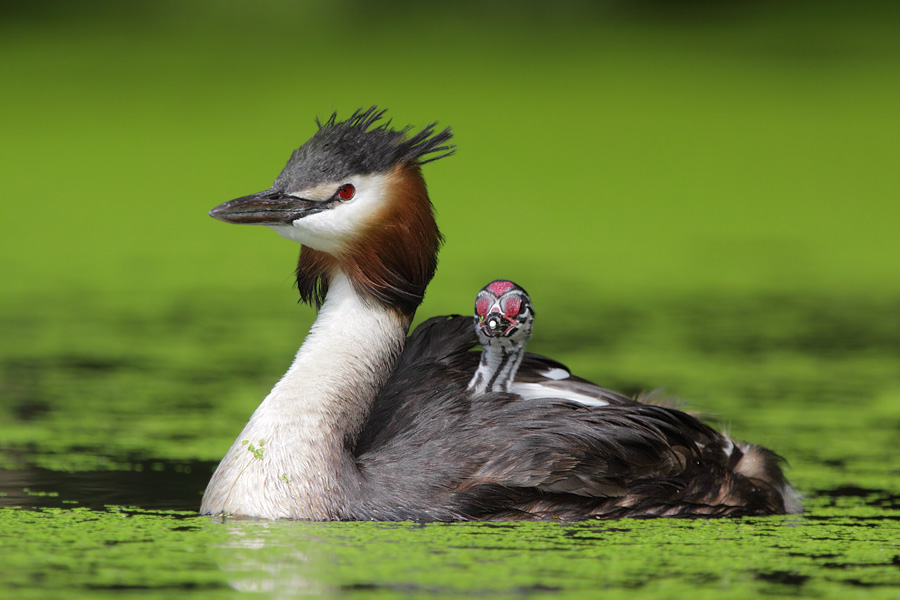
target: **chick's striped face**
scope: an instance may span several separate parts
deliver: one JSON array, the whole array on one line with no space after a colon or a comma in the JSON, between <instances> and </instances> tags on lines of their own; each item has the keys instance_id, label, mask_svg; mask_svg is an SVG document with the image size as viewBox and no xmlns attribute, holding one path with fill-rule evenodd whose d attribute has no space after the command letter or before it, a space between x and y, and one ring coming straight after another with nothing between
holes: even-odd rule
<instances>
[{"instance_id":1,"label":"chick's striped face","mask_svg":"<svg viewBox=\"0 0 900 600\"><path fill-rule=\"evenodd\" d=\"M492 337L510 337L520 328L531 323L533 319L533 313L527 293L519 286L509 281L499 280L493 282L481 290L476 298L475 309L475 317L477 326L482 334Z\"/></svg>"}]
</instances>

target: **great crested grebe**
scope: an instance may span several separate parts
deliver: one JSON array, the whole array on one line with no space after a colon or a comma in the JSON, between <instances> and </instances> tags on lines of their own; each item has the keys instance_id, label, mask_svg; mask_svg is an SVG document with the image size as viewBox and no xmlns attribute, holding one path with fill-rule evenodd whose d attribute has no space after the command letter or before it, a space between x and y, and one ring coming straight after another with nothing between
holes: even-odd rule
<instances>
[{"instance_id":1,"label":"great crested grebe","mask_svg":"<svg viewBox=\"0 0 900 600\"><path fill-rule=\"evenodd\" d=\"M440 237L420 166L453 153L449 128L436 133L434 123L414 134L410 126L396 131L380 121L384 113L373 107L339 123L333 114L291 157L271 189L218 205L209 214L225 222L265 225L302 245L296 274L301 300L319 306L317 318L288 371L261 403L219 465L204 494L200 512L268 518L366 520L574 519L664 516L691 517L776 514L801 511L796 494L783 476L778 456L762 447L736 443L680 410L640 403L571 375L561 364L535 355L525 356L509 392L487 390L477 397L467 387L479 364L471 317L437 317L424 322L407 338L408 327L434 273Z\"/></svg>"}]
</instances>

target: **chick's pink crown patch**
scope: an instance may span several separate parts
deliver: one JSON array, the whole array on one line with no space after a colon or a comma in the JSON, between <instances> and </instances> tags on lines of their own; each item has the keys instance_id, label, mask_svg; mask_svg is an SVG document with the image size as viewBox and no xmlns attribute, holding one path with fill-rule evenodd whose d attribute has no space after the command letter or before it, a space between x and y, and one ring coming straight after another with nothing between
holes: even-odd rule
<instances>
[{"instance_id":1,"label":"chick's pink crown patch","mask_svg":"<svg viewBox=\"0 0 900 600\"><path fill-rule=\"evenodd\" d=\"M500 296L516 286L512 282L505 280L498 280L491 283L486 288L498 296Z\"/></svg>"}]
</instances>

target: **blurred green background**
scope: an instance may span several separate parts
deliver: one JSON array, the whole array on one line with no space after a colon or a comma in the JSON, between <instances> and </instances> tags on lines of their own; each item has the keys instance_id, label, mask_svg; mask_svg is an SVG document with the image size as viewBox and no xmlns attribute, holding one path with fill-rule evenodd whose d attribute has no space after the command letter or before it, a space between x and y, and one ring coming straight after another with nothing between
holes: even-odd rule
<instances>
[{"instance_id":1,"label":"blurred green background","mask_svg":"<svg viewBox=\"0 0 900 600\"><path fill-rule=\"evenodd\" d=\"M447 243L423 313L466 309L485 278L512 277L540 294L627 296L697 290L823 290L864 295L896 294L900 212L896 163L900 152L900 43L895 3L791 2L503 2L499 3L231 2L4 2L0 38L2 74L2 293L5 300L38 296L130 304L198 290L279 289L289 298L295 248L264 229L228 227L205 216L220 201L269 187L292 150L314 132L313 119L377 103L400 124L453 126L459 154L425 169Z\"/></svg>"}]
</instances>

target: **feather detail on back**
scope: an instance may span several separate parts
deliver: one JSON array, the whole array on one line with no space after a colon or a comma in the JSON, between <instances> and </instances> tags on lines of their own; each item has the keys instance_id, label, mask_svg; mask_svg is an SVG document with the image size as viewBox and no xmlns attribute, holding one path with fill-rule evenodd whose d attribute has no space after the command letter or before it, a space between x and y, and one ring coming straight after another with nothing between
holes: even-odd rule
<instances>
[{"instance_id":1,"label":"feather detail on back","mask_svg":"<svg viewBox=\"0 0 900 600\"><path fill-rule=\"evenodd\" d=\"M523 399L516 394L491 392L473 399L465 387L478 361L470 317L432 318L418 327L408 341L397 367L378 399L355 451L360 468L370 479L370 494L378 494L381 472L390 472L390 485L401 494L406 475L418 478L417 488L429 494L424 504L433 508L427 517L410 510L400 518L427 519L574 519L634 516L711 516L767 514L798 509L782 498L787 487L776 455L753 446L739 446L687 413L662 406L643 404L598 387L589 394L610 399L609 405L592 407L562 398ZM529 365L536 371L562 367L557 363L532 354ZM575 377L574 383L584 392L593 384ZM742 471L739 467L749 454L755 458Z\"/></svg>"}]
</instances>

